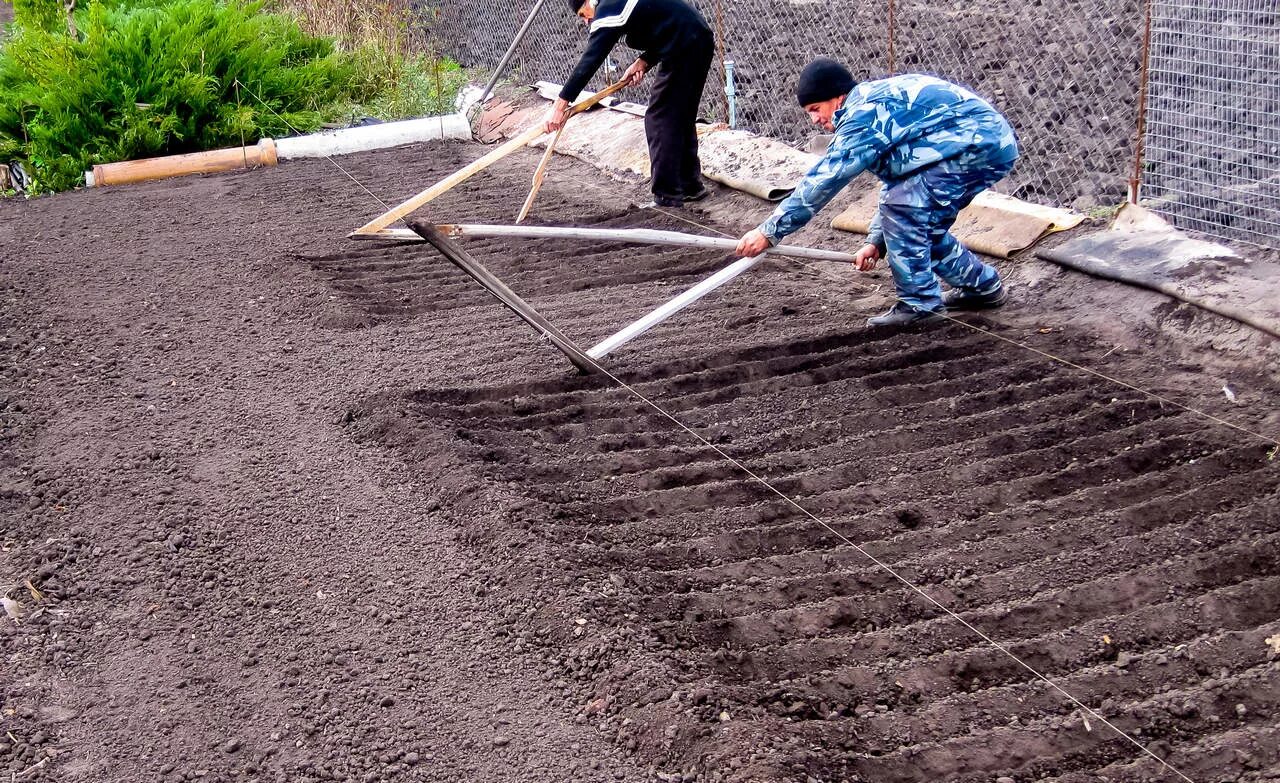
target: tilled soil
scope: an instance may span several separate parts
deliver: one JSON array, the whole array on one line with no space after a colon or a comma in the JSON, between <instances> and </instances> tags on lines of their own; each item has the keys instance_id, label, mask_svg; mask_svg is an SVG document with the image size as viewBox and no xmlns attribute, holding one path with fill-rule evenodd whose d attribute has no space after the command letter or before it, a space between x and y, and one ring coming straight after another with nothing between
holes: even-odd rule
<instances>
[{"instance_id":1,"label":"tilled soil","mask_svg":"<svg viewBox=\"0 0 1280 783\"><path fill-rule=\"evenodd\" d=\"M342 236L379 208L323 160L271 170L3 203L4 453L0 474L5 520L0 580L22 618L0 621L6 668L0 760L20 780L861 780L1174 780L1176 776L868 558L873 556L1195 780L1280 780L1276 636L1280 634L1280 465L1267 442L1180 407L1186 404L1268 436L1280 429L1274 348L1196 311L1027 261L1004 264L1016 295L1006 310L929 330L878 334L860 324L887 301L884 273L854 279L832 266L768 265L609 358L620 378L822 520L817 523L609 379L582 376L429 248L357 245ZM493 241L466 246L570 335L589 344L727 262L714 252ZM582 225L691 228L679 218L631 208L636 191L559 158L534 216ZM414 192L480 154L475 145L436 145L346 157L342 164L388 202ZM451 221L511 222L536 158L527 153L439 200L430 212ZM735 235L765 208L725 192L684 217ZM1050 353L1157 392L1162 400L1045 358Z\"/></svg>"}]
</instances>

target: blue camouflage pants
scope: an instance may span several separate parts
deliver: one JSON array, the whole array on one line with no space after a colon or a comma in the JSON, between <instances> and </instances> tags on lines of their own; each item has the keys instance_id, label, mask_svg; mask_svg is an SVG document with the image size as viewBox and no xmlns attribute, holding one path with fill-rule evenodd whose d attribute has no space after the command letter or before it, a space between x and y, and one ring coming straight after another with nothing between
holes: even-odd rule
<instances>
[{"instance_id":1,"label":"blue camouflage pants","mask_svg":"<svg viewBox=\"0 0 1280 783\"><path fill-rule=\"evenodd\" d=\"M980 193L1007 175L1014 165L1006 150L981 147L959 157L941 161L894 183L886 183L881 192L879 214L890 267L899 299L917 310L934 311L943 307L939 278L954 287L985 293L996 289L1001 283L996 269L984 263L960 244L949 231L959 212Z\"/></svg>"}]
</instances>

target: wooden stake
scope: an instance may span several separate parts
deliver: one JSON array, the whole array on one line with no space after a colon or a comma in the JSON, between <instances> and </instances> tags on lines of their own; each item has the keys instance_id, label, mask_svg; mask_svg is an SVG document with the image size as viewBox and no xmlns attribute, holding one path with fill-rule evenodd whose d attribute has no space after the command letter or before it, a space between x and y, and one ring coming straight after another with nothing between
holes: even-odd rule
<instances>
[{"instance_id":1,"label":"wooden stake","mask_svg":"<svg viewBox=\"0 0 1280 783\"><path fill-rule=\"evenodd\" d=\"M478 282L496 298L560 350L581 373L588 374L595 372L597 366L594 360L581 351L574 343L488 270L482 264L429 223L420 219L407 222L411 229L436 248L449 260Z\"/></svg>"},{"instance_id":2,"label":"wooden stake","mask_svg":"<svg viewBox=\"0 0 1280 783\"><path fill-rule=\"evenodd\" d=\"M516 219L516 224L522 223L527 217L534 201L544 181L547 169L551 160L556 146L564 130L563 125L548 144L546 151L534 175L531 189Z\"/></svg>"},{"instance_id":3,"label":"wooden stake","mask_svg":"<svg viewBox=\"0 0 1280 783\"><path fill-rule=\"evenodd\" d=\"M451 190L480 172L529 144L543 133L541 125L531 128L424 191L402 203L356 230L352 236L373 233L386 228L398 220L410 214L441 195Z\"/></svg>"},{"instance_id":4,"label":"wooden stake","mask_svg":"<svg viewBox=\"0 0 1280 783\"><path fill-rule=\"evenodd\" d=\"M386 228L398 220L403 218L487 168L527 145L543 134L542 124L537 124L518 136L424 191L386 212L355 231L351 236L372 234ZM569 111L568 118L592 107L621 90L627 83L619 82L575 104Z\"/></svg>"},{"instance_id":5,"label":"wooden stake","mask_svg":"<svg viewBox=\"0 0 1280 783\"><path fill-rule=\"evenodd\" d=\"M571 110L566 118L565 124L560 128L549 142L545 153L536 170L532 182L532 187L516 219L516 224L522 223L527 217L545 179L546 174L556 146L568 124L568 120L583 110ZM625 86L625 82L620 81L605 90L611 94Z\"/></svg>"}]
</instances>

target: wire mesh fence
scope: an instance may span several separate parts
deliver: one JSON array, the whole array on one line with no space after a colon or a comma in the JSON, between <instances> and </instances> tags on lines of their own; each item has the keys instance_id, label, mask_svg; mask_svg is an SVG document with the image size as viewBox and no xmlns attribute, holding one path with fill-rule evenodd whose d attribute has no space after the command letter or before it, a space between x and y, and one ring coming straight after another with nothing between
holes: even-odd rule
<instances>
[{"instance_id":1,"label":"wire mesh fence","mask_svg":"<svg viewBox=\"0 0 1280 783\"><path fill-rule=\"evenodd\" d=\"M989 0L979 3L938 3L931 0L898 0L896 31L897 69L904 72L924 71L968 86L992 101L1010 120L1022 146L1022 158L1008 184L1014 195L1038 202L1087 210L1123 202L1136 143L1137 100L1142 46L1142 13L1139 0Z\"/></svg>"},{"instance_id":2,"label":"wire mesh fence","mask_svg":"<svg viewBox=\"0 0 1280 783\"><path fill-rule=\"evenodd\" d=\"M1151 8L1151 36L1142 197L1182 227L1258 244L1280 245L1280 4L1272 0L1153 0Z\"/></svg>"},{"instance_id":3,"label":"wire mesh fence","mask_svg":"<svg viewBox=\"0 0 1280 783\"><path fill-rule=\"evenodd\" d=\"M1004 0L982 3L923 0L857 0L841 4L735 3L724 39L743 81L740 113L749 129L797 142L808 133L804 116L790 98L792 84L803 65L814 56L829 56L847 63L859 78L877 78L893 73L928 73L965 85L991 100L1013 122L1025 154L1012 175L997 188L1036 201L1085 209L1122 202L1126 191L1125 172L1133 154L1141 38L1137 0L1115 3L1085 0L1051 3Z\"/></svg>"},{"instance_id":4,"label":"wire mesh fence","mask_svg":"<svg viewBox=\"0 0 1280 783\"><path fill-rule=\"evenodd\" d=\"M1126 199L1137 153L1140 88L1147 3L1153 4L1144 196L1156 199L1159 208L1187 228L1264 243L1280 243L1277 119L1280 115L1280 28L1276 0L968 0L847 0L833 4L808 0L691 0L715 31L719 53L704 98L703 115L710 121L736 120L736 126L801 145L815 132L792 97L796 75L815 56L829 56L846 63L860 80L896 73L929 73L967 86L991 100L1012 122L1024 152L1017 168L995 189L1037 202L1091 211L1114 207ZM470 67L493 68L536 0L498 0L485 4L437 0L421 5L440 50ZM509 79L564 81L584 47L587 33L562 0L548 0L513 60ZM598 88L621 74L635 54L621 45L591 86ZM732 62L735 95L731 109L726 87L726 62ZM645 102L641 91L628 99Z\"/></svg>"},{"instance_id":5,"label":"wire mesh fence","mask_svg":"<svg viewBox=\"0 0 1280 783\"><path fill-rule=\"evenodd\" d=\"M720 54L705 97L704 114L711 121L729 120L724 61L732 61L735 78L735 113L738 126L798 144L811 134L805 115L790 97L797 74L812 57L829 56L846 63L858 78L879 78L894 72L924 72L962 83L992 100L1013 122L1025 151L1022 162L1001 189L1032 200L1087 209L1124 200L1129 162L1133 160L1138 75L1142 41L1140 0L1069 0L1053 3L1023 0L994 0L981 4L927 0L851 0L839 3L765 0L693 0L716 33ZM487 4L436 3L434 27L446 51L470 66L493 67L534 2L501 1ZM575 63L587 35L562 0L549 0L516 56L513 72L520 78L562 81ZM600 74L596 87L628 65L631 53L621 46L612 56L614 70Z\"/></svg>"}]
</instances>

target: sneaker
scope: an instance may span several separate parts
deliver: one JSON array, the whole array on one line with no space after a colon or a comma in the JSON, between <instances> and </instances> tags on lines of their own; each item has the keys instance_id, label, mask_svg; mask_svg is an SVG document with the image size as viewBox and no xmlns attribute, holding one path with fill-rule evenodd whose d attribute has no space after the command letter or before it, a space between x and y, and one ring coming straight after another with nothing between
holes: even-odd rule
<instances>
[{"instance_id":1,"label":"sneaker","mask_svg":"<svg viewBox=\"0 0 1280 783\"><path fill-rule=\"evenodd\" d=\"M964 310L978 310L1000 308L1007 300L1007 290L1002 284L994 290L984 293L980 293L960 288L954 288L944 293L943 298L944 305L949 309Z\"/></svg>"},{"instance_id":2,"label":"sneaker","mask_svg":"<svg viewBox=\"0 0 1280 783\"><path fill-rule=\"evenodd\" d=\"M904 302L898 301L885 314L867 319L867 325L871 327L894 326L907 326L941 321L946 312L945 307L934 311L917 310Z\"/></svg>"}]
</instances>

